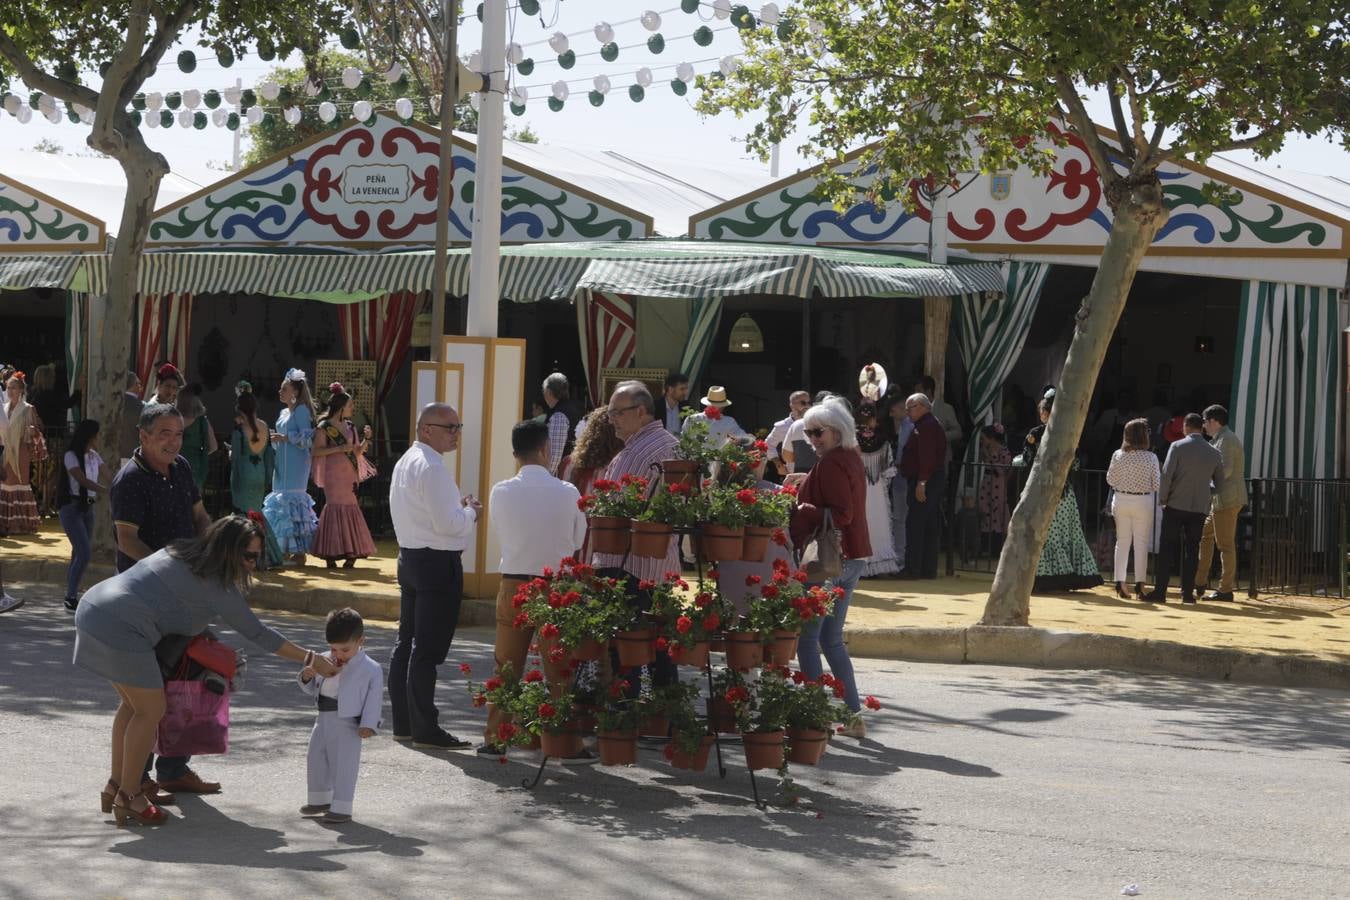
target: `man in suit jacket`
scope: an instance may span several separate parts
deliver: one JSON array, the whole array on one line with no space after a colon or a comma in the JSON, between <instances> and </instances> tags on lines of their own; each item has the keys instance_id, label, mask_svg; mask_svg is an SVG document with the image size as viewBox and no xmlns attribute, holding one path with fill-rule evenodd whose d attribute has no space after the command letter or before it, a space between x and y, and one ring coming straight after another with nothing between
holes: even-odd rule
<instances>
[{"instance_id":1,"label":"man in suit jacket","mask_svg":"<svg viewBox=\"0 0 1350 900\"><path fill-rule=\"evenodd\" d=\"M1195 603L1194 579L1198 561L1200 539L1205 519L1211 504L1211 490L1222 490L1224 483L1224 467L1222 454L1206 442L1202 433L1203 421L1198 413L1188 413L1183 421L1184 437L1169 448L1162 474L1159 496L1164 511L1155 589L1143 598L1150 602L1164 602L1171 572L1174 566L1178 540L1182 540L1182 597L1184 603Z\"/></svg>"},{"instance_id":2,"label":"man in suit jacket","mask_svg":"<svg viewBox=\"0 0 1350 900\"><path fill-rule=\"evenodd\" d=\"M1224 476L1222 486L1215 489L1211 509L1203 526L1196 579L1197 591L1203 590L1211 572L1214 546L1218 546L1222 564L1222 578L1220 589L1204 595L1203 599L1214 601L1233 601L1236 584L1237 564L1236 531L1239 513L1248 500L1245 473L1245 453L1241 441L1228 426L1228 411L1222 405L1211 405L1203 412L1205 433L1212 439L1212 445L1222 455Z\"/></svg>"}]
</instances>

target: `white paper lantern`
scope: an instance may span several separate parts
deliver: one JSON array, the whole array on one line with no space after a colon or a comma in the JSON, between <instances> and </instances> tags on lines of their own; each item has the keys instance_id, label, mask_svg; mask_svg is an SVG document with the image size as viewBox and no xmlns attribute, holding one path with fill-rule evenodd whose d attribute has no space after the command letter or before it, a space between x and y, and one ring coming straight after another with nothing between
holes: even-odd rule
<instances>
[{"instance_id":1,"label":"white paper lantern","mask_svg":"<svg viewBox=\"0 0 1350 900\"><path fill-rule=\"evenodd\" d=\"M227 110L222 107L218 107L211 112L211 122L217 127L223 127L226 123L228 115Z\"/></svg>"},{"instance_id":2,"label":"white paper lantern","mask_svg":"<svg viewBox=\"0 0 1350 900\"><path fill-rule=\"evenodd\" d=\"M385 81L391 84L397 82L402 76L404 71L402 67L399 63L395 62L390 67L384 74Z\"/></svg>"},{"instance_id":3,"label":"white paper lantern","mask_svg":"<svg viewBox=\"0 0 1350 900\"><path fill-rule=\"evenodd\" d=\"M321 121L325 123L330 123L337 117L337 108L331 101L323 101L318 108L318 114Z\"/></svg>"},{"instance_id":4,"label":"white paper lantern","mask_svg":"<svg viewBox=\"0 0 1350 900\"><path fill-rule=\"evenodd\" d=\"M160 127L160 117L156 114L154 115L144 115L142 118L142 124L151 129L156 129Z\"/></svg>"},{"instance_id":5,"label":"white paper lantern","mask_svg":"<svg viewBox=\"0 0 1350 900\"><path fill-rule=\"evenodd\" d=\"M681 62L676 69L676 76L681 82L689 83L693 81L695 77L695 71L693 65L687 62Z\"/></svg>"},{"instance_id":6,"label":"white paper lantern","mask_svg":"<svg viewBox=\"0 0 1350 900\"><path fill-rule=\"evenodd\" d=\"M519 64L525 57L524 51L521 45L515 42L512 42L507 45L506 52L506 58L508 62L513 65Z\"/></svg>"},{"instance_id":7,"label":"white paper lantern","mask_svg":"<svg viewBox=\"0 0 1350 900\"><path fill-rule=\"evenodd\" d=\"M513 105L524 105L528 100L528 88L524 86L515 86L511 92L511 101Z\"/></svg>"},{"instance_id":8,"label":"white paper lantern","mask_svg":"<svg viewBox=\"0 0 1350 900\"><path fill-rule=\"evenodd\" d=\"M3 108L12 116L17 116L18 111L20 104L19 98L13 94L5 94L3 102Z\"/></svg>"},{"instance_id":9,"label":"white paper lantern","mask_svg":"<svg viewBox=\"0 0 1350 900\"><path fill-rule=\"evenodd\" d=\"M641 67L635 74L635 79L637 84L645 88L650 86L653 82L653 74L649 67Z\"/></svg>"},{"instance_id":10,"label":"white paper lantern","mask_svg":"<svg viewBox=\"0 0 1350 900\"><path fill-rule=\"evenodd\" d=\"M223 91L223 95L227 104L233 106L238 106L240 103L242 92L241 88L237 86L230 86Z\"/></svg>"},{"instance_id":11,"label":"white paper lantern","mask_svg":"<svg viewBox=\"0 0 1350 900\"><path fill-rule=\"evenodd\" d=\"M602 74L594 77L593 82L594 89L601 95L605 95L610 91L611 87L610 79L606 76Z\"/></svg>"},{"instance_id":12,"label":"white paper lantern","mask_svg":"<svg viewBox=\"0 0 1350 900\"><path fill-rule=\"evenodd\" d=\"M92 125L94 121L95 117L94 111L86 108L79 115L81 122L87 125Z\"/></svg>"},{"instance_id":13,"label":"white paper lantern","mask_svg":"<svg viewBox=\"0 0 1350 900\"><path fill-rule=\"evenodd\" d=\"M60 124L64 118L60 111L54 108L46 115L47 120L52 124Z\"/></svg>"},{"instance_id":14,"label":"white paper lantern","mask_svg":"<svg viewBox=\"0 0 1350 900\"><path fill-rule=\"evenodd\" d=\"M163 97L161 93L157 92L151 92L146 95L145 100L146 109L153 112L159 111L163 105Z\"/></svg>"},{"instance_id":15,"label":"white paper lantern","mask_svg":"<svg viewBox=\"0 0 1350 900\"><path fill-rule=\"evenodd\" d=\"M16 115L17 120L22 124L28 123L32 117L32 111L30 107L26 105L21 105Z\"/></svg>"},{"instance_id":16,"label":"white paper lantern","mask_svg":"<svg viewBox=\"0 0 1350 900\"><path fill-rule=\"evenodd\" d=\"M311 78L307 78L304 84L304 90L307 96L312 98L317 96L320 92L321 88Z\"/></svg>"},{"instance_id":17,"label":"white paper lantern","mask_svg":"<svg viewBox=\"0 0 1350 900\"><path fill-rule=\"evenodd\" d=\"M715 0L713 11L715 19L724 20L729 19L731 12L731 4L730 0Z\"/></svg>"},{"instance_id":18,"label":"white paper lantern","mask_svg":"<svg viewBox=\"0 0 1350 900\"><path fill-rule=\"evenodd\" d=\"M352 111L352 117L360 121L364 121L370 117L372 113L372 106L367 100L358 100L353 104Z\"/></svg>"},{"instance_id":19,"label":"white paper lantern","mask_svg":"<svg viewBox=\"0 0 1350 900\"><path fill-rule=\"evenodd\" d=\"M39 98L38 111L49 119L51 112L55 111L55 102L50 94L44 94Z\"/></svg>"},{"instance_id":20,"label":"white paper lantern","mask_svg":"<svg viewBox=\"0 0 1350 900\"><path fill-rule=\"evenodd\" d=\"M602 45L614 41L614 29L607 21L601 21L594 26L594 34L596 38Z\"/></svg>"},{"instance_id":21,"label":"white paper lantern","mask_svg":"<svg viewBox=\"0 0 1350 900\"><path fill-rule=\"evenodd\" d=\"M654 32L659 31L662 21L660 14L654 10L646 10L640 18L640 22L646 30Z\"/></svg>"},{"instance_id":22,"label":"white paper lantern","mask_svg":"<svg viewBox=\"0 0 1350 900\"><path fill-rule=\"evenodd\" d=\"M75 103L67 103L68 109L72 110L77 116L83 116L88 110L88 108L77 102Z\"/></svg>"},{"instance_id":23,"label":"white paper lantern","mask_svg":"<svg viewBox=\"0 0 1350 900\"><path fill-rule=\"evenodd\" d=\"M780 21L781 13L779 7L774 3L770 2L762 5L760 11L759 18L763 24L770 25L775 25Z\"/></svg>"},{"instance_id":24,"label":"white paper lantern","mask_svg":"<svg viewBox=\"0 0 1350 900\"><path fill-rule=\"evenodd\" d=\"M257 125L262 122L264 115L263 109L256 105L249 108L244 116L250 125Z\"/></svg>"},{"instance_id":25,"label":"white paper lantern","mask_svg":"<svg viewBox=\"0 0 1350 900\"><path fill-rule=\"evenodd\" d=\"M724 76L731 76L741 65L739 57L729 55L724 57L719 60L719 69Z\"/></svg>"},{"instance_id":26,"label":"white paper lantern","mask_svg":"<svg viewBox=\"0 0 1350 900\"><path fill-rule=\"evenodd\" d=\"M813 19L809 19L807 23L808 29L812 35L819 36L823 34L825 30L824 24L818 20Z\"/></svg>"},{"instance_id":27,"label":"white paper lantern","mask_svg":"<svg viewBox=\"0 0 1350 900\"><path fill-rule=\"evenodd\" d=\"M276 83L272 81L267 81L260 85L258 92L263 99L269 102L275 101L278 97L280 92L280 86Z\"/></svg>"},{"instance_id":28,"label":"white paper lantern","mask_svg":"<svg viewBox=\"0 0 1350 900\"><path fill-rule=\"evenodd\" d=\"M193 123L193 112L181 108L177 114L177 120L181 128L191 128Z\"/></svg>"},{"instance_id":29,"label":"white paper lantern","mask_svg":"<svg viewBox=\"0 0 1350 900\"><path fill-rule=\"evenodd\" d=\"M481 73L483 70L483 59L480 51L472 51L469 56L465 66L471 71Z\"/></svg>"},{"instance_id":30,"label":"white paper lantern","mask_svg":"<svg viewBox=\"0 0 1350 900\"><path fill-rule=\"evenodd\" d=\"M360 83L362 79L362 71L358 68L353 66L349 66L344 68L341 74L341 80L344 87L349 90L355 89Z\"/></svg>"},{"instance_id":31,"label":"white paper lantern","mask_svg":"<svg viewBox=\"0 0 1350 900\"><path fill-rule=\"evenodd\" d=\"M414 109L412 101L407 98L398 98L395 103L395 111L397 116L402 119L408 119L412 117Z\"/></svg>"},{"instance_id":32,"label":"white paper lantern","mask_svg":"<svg viewBox=\"0 0 1350 900\"><path fill-rule=\"evenodd\" d=\"M548 40L550 48L557 54L565 53L570 48L570 42L566 34L560 31L556 31Z\"/></svg>"},{"instance_id":33,"label":"white paper lantern","mask_svg":"<svg viewBox=\"0 0 1350 900\"><path fill-rule=\"evenodd\" d=\"M183 105L189 109L195 109L200 105L202 98L201 90L190 88L182 91L182 97Z\"/></svg>"},{"instance_id":34,"label":"white paper lantern","mask_svg":"<svg viewBox=\"0 0 1350 900\"><path fill-rule=\"evenodd\" d=\"M286 122L293 126L299 124L303 116L302 110L298 107L292 106L284 110L283 115Z\"/></svg>"},{"instance_id":35,"label":"white paper lantern","mask_svg":"<svg viewBox=\"0 0 1350 900\"><path fill-rule=\"evenodd\" d=\"M566 81L559 80L554 82L551 88L552 96L560 101L565 101L568 97L570 93L570 88Z\"/></svg>"}]
</instances>

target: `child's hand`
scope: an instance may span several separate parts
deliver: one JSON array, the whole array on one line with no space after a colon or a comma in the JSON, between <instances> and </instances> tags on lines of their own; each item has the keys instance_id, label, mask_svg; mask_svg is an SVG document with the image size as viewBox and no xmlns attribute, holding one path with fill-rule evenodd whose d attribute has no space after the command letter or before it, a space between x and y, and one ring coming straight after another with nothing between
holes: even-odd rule
<instances>
[{"instance_id":1,"label":"child's hand","mask_svg":"<svg viewBox=\"0 0 1350 900\"><path fill-rule=\"evenodd\" d=\"M359 736L363 739L371 738L376 734L375 730L367 727L362 727L358 729Z\"/></svg>"},{"instance_id":2,"label":"child's hand","mask_svg":"<svg viewBox=\"0 0 1350 900\"><path fill-rule=\"evenodd\" d=\"M307 684L311 682L317 673L315 669L311 666L307 666L302 669L301 674L301 679L303 683Z\"/></svg>"}]
</instances>

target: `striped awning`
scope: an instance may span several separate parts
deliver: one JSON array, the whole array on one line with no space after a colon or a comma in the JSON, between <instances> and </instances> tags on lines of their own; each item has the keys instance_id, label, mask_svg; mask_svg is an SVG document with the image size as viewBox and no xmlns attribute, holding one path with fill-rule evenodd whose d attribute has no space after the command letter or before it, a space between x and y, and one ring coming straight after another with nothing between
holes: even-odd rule
<instances>
[{"instance_id":1,"label":"striped awning","mask_svg":"<svg viewBox=\"0 0 1350 900\"><path fill-rule=\"evenodd\" d=\"M21 255L0 254L0 287L12 289L39 288L64 288L68 287L83 258L80 254L43 254Z\"/></svg>"},{"instance_id":2,"label":"striped awning","mask_svg":"<svg viewBox=\"0 0 1350 900\"><path fill-rule=\"evenodd\" d=\"M926 296L952 296L982 294L1003 294L1005 286L999 263L959 263L952 265L868 265L820 260L815 281L822 296L833 298L883 296L919 297Z\"/></svg>"},{"instance_id":3,"label":"striped awning","mask_svg":"<svg viewBox=\"0 0 1350 900\"><path fill-rule=\"evenodd\" d=\"M684 299L745 294L804 296L809 295L812 267L806 259L791 255L745 258L639 259L599 259L592 261L577 283L577 288L661 298Z\"/></svg>"}]
</instances>

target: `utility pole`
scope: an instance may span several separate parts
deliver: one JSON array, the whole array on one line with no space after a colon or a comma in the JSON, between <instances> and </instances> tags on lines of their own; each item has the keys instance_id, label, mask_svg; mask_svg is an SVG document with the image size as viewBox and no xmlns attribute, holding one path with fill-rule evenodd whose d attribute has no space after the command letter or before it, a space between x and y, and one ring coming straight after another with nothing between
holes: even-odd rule
<instances>
[{"instance_id":1,"label":"utility pole","mask_svg":"<svg viewBox=\"0 0 1350 900\"><path fill-rule=\"evenodd\" d=\"M233 131L233 151L231 172L239 172L241 168L241 134L245 126L244 116L239 116L239 126ZM236 91L242 91L242 79L237 77L236 80Z\"/></svg>"},{"instance_id":2,"label":"utility pole","mask_svg":"<svg viewBox=\"0 0 1350 900\"><path fill-rule=\"evenodd\" d=\"M457 80L459 65L456 50L457 17L455 0L441 0L440 14L442 27L442 40L440 57L442 68L442 88L439 113L441 138L439 148L437 192L437 214L433 271L431 357L433 362L443 362L443 337L445 330L446 278L448 264L449 214L452 200L454 107L458 92Z\"/></svg>"},{"instance_id":3,"label":"utility pole","mask_svg":"<svg viewBox=\"0 0 1350 900\"><path fill-rule=\"evenodd\" d=\"M498 334L502 162L505 102L506 0L484 0L481 55L487 83L479 111L476 163L474 217L472 232L467 334L474 337L496 338Z\"/></svg>"}]
</instances>

